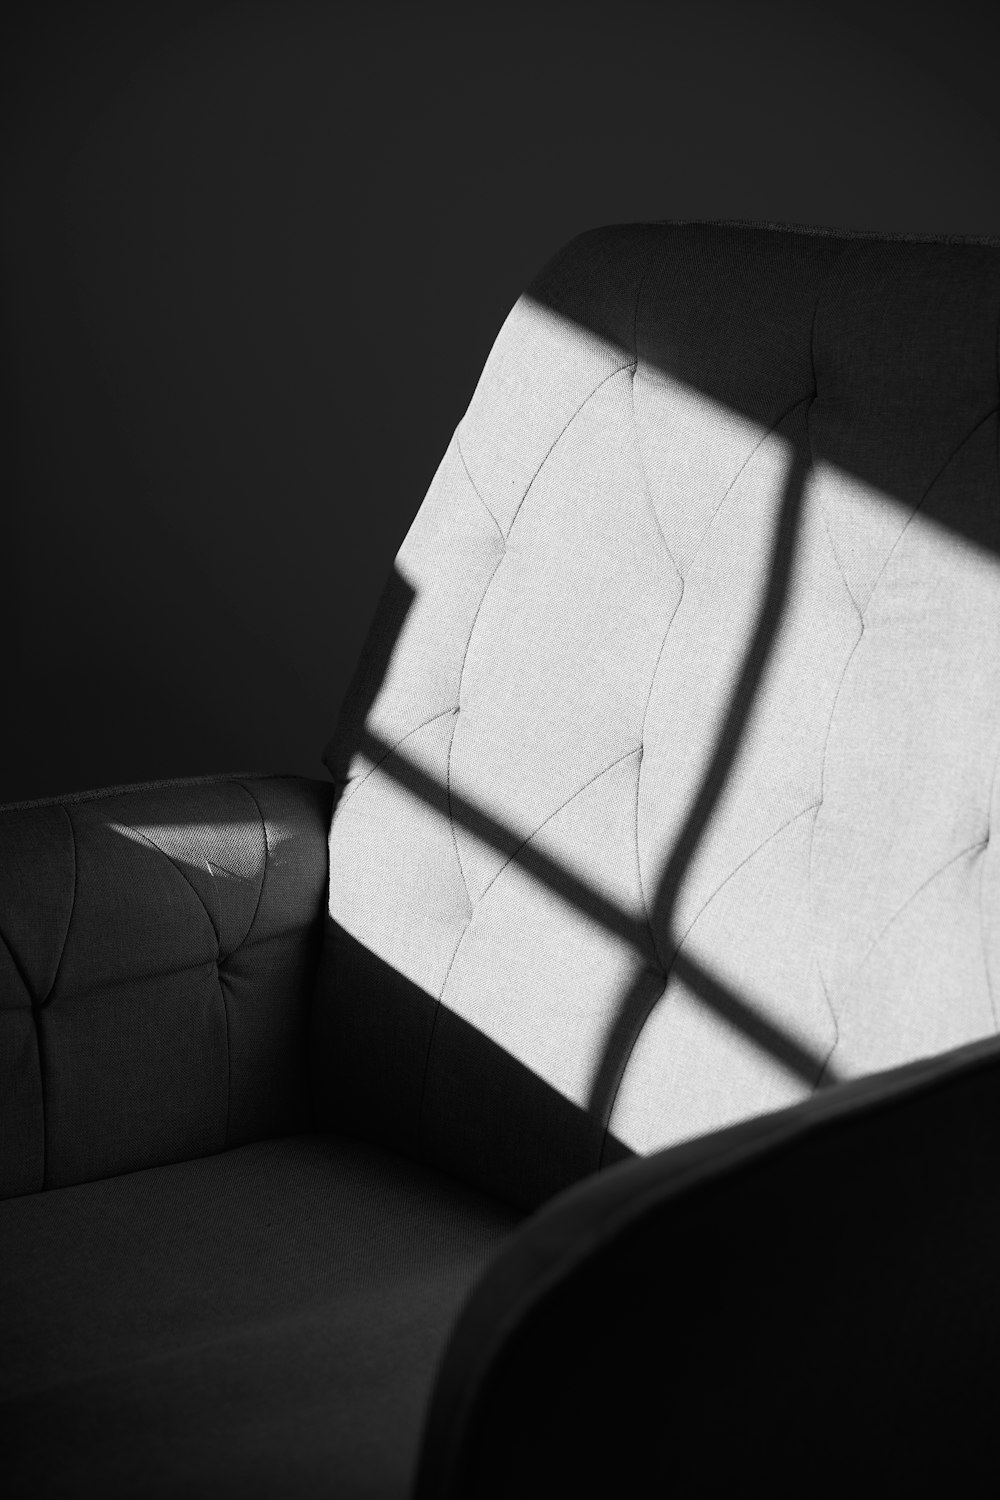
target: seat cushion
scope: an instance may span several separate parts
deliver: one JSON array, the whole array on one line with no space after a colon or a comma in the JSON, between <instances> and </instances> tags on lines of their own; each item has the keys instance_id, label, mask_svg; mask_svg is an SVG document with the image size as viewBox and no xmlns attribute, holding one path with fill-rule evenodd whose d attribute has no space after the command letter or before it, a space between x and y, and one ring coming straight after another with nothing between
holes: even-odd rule
<instances>
[{"instance_id":1,"label":"seat cushion","mask_svg":"<svg viewBox=\"0 0 1000 1500\"><path fill-rule=\"evenodd\" d=\"M365 1144L327 1135L303 1135L244 1146L215 1156L10 1200L0 1204L0 1346L0 1437L7 1497L123 1496L397 1497L410 1490L420 1429L438 1357L466 1292L518 1222L515 1212L441 1174Z\"/></svg>"}]
</instances>

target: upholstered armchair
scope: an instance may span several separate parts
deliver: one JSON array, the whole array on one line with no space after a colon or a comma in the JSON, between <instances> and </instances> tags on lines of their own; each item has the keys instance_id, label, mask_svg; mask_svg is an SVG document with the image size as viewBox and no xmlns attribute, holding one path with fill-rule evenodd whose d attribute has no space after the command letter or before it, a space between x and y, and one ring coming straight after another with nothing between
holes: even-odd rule
<instances>
[{"instance_id":1,"label":"upholstered armchair","mask_svg":"<svg viewBox=\"0 0 1000 1500\"><path fill-rule=\"evenodd\" d=\"M513 308L400 553L326 758L331 781L245 774L115 789L0 812L2 1435L8 1494L458 1500L589 1495L900 1495L991 1492L1000 1372L1000 1042L1000 863L990 836L1000 797L1000 487L998 473L1000 246L732 224L614 226L575 239Z\"/></svg>"}]
</instances>

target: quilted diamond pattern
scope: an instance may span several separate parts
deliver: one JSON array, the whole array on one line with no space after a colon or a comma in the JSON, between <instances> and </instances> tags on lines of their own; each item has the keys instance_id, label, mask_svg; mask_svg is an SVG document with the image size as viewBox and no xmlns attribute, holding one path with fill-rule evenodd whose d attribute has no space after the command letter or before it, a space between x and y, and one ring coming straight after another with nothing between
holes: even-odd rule
<instances>
[{"instance_id":1,"label":"quilted diamond pattern","mask_svg":"<svg viewBox=\"0 0 1000 1500\"><path fill-rule=\"evenodd\" d=\"M995 1031L997 871L989 837L1000 726L1000 494L997 469L999 248L983 245L811 234L740 226L664 225L603 230L573 241L515 306L397 561L398 578L328 757L342 790L332 829L327 986L317 1038L328 1059L328 1110L376 1131L381 1098L405 1085L370 1060L387 995L422 1015L392 1141L527 1204L626 1151L648 1151L795 1100L817 1087ZM513 1065L545 1086L499 1110L490 1071ZM337 1038L345 1035L369 1082L337 1100ZM363 994L337 959L348 948L371 955Z\"/></svg>"}]
</instances>

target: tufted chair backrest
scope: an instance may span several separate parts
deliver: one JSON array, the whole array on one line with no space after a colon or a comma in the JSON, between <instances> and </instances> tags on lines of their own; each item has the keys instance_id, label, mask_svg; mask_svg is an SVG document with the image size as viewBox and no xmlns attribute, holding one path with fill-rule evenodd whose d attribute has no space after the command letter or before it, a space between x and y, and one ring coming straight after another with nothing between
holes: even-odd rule
<instances>
[{"instance_id":1,"label":"tufted chair backrest","mask_svg":"<svg viewBox=\"0 0 1000 1500\"><path fill-rule=\"evenodd\" d=\"M997 415L1000 248L990 243L889 239L738 225L619 226L580 236L550 264L512 310L404 545L327 760L341 789L331 831L330 925L315 1037L318 1110L529 1205L627 1152L645 1152L798 1099L816 1088L993 1033L1000 1003L1000 859L989 837L1000 799L1000 498Z\"/></svg>"}]
</instances>

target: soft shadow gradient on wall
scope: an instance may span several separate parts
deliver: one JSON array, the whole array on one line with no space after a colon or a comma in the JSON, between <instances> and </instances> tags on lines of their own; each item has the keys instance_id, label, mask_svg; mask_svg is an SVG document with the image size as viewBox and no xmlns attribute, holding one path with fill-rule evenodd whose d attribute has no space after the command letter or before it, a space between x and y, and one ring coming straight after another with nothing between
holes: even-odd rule
<instances>
[{"instance_id":1,"label":"soft shadow gradient on wall","mask_svg":"<svg viewBox=\"0 0 1000 1500\"><path fill-rule=\"evenodd\" d=\"M5 21L4 282L8 440L6 739L0 799L236 766L314 773L386 573L511 302L556 247L592 224L643 219L736 216L867 228L984 233L1000 231L995 195L1000 139L983 28L953 5L946 16L848 3L832 15L785 3L623 3L612 10L592 4L118 4L24 6Z\"/></svg>"}]
</instances>

